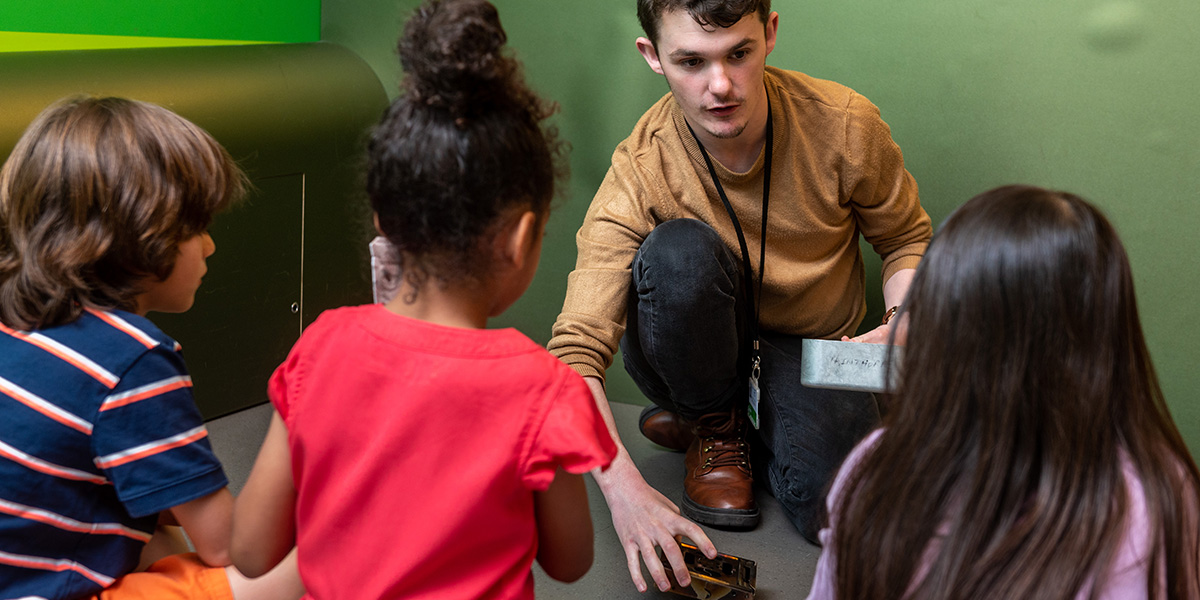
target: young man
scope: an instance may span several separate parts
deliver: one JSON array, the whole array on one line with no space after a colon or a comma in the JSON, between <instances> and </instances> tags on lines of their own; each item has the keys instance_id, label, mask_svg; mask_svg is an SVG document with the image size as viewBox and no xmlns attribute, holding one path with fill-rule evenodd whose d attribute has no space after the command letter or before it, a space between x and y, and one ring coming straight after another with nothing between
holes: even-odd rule
<instances>
[{"instance_id":1,"label":"young man","mask_svg":"<svg viewBox=\"0 0 1200 600\"><path fill-rule=\"evenodd\" d=\"M613 154L612 166L597 193L578 236L579 256L549 349L586 377L616 438L602 380L619 342L628 372L654 404L643 413L641 431L654 442L687 453L683 513L691 519L717 527L748 528L758 523L752 487L755 472L783 506L799 530L813 541L823 519L823 491L843 457L879 420L873 395L804 388L798 383L802 338L850 339L865 315L864 272L857 238L860 231L883 259L884 297L889 307L899 306L931 235L930 221L918 202L916 186L876 106L844 86L764 65L775 44L779 18L766 0L731 0L705 3L683 0L639 0L638 13L646 34L636 45L652 70L665 76L671 92L650 108ZM716 549L696 524L680 516L676 505L648 486L621 444L611 468L595 476L610 506L635 585L645 590L638 563L640 554L660 590L668 584L653 547L661 547L680 581L688 579L673 536L689 536L710 556ZM855 339L870 342L887 341L887 323ZM761 419L754 428L747 426L748 404Z\"/></svg>"}]
</instances>

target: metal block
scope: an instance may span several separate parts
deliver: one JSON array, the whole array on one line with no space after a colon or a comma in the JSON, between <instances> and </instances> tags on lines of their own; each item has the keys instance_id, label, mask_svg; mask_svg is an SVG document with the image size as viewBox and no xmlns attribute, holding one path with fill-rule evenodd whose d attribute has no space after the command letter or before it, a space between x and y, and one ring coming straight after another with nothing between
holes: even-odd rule
<instances>
[{"instance_id":1,"label":"metal block","mask_svg":"<svg viewBox=\"0 0 1200 600\"><path fill-rule=\"evenodd\" d=\"M902 348L887 345L812 339L804 339L802 348L801 383L809 387L859 391L882 392L887 391L889 359L893 386L897 383L898 369Z\"/></svg>"}]
</instances>

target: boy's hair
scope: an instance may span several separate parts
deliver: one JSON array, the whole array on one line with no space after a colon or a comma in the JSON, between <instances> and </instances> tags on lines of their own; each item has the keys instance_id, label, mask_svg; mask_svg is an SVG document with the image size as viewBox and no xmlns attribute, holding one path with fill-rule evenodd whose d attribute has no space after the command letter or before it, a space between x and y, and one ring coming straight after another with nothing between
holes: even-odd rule
<instances>
[{"instance_id":1,"label":"boy's hair","mask_svg":"<svg viewBox=\"0 0 1200 600\"><path fill-rule=\"evenodd\" d=\"M701 27L730 27L749 14L756 11L761 22L766 25L771 12L771 0L637 0L637 16L648 39L657 47L659 28L662 17L665 13L678 10L685 10Z\"/></svg>"},{"instance_id":2,"label":"boy's hair","mask_svg":"<svg viewBox=\"0 0 1200 600\"><path fill-rule=\"evenodd\" d=\"M368 148L367 190L380 229L401 255L405 280L415 291L431 276L441 282L478 279L489 271L490 261L481 259L480 243L504 216L520 208L544 217L565 173L564 146L554 129L543 124L556 108L527 87L518 61L505 50L506 37L494 5L482 0L432 0L424 3L408 21L398 47L405 76L402 94L392 104L374 130Z\"/></svg>"},{"instance_id":3,"label":"boy's hair","mask_svg":"<svg viewBox=\"0 0 1200 600\"><path fill-rule=\"evenodd\" d=\"M121 98L74 97L62 100L42 111L27 128L0 172L0 323L25 330L59 325L75 320L84 307L131 310L147 276L164 279L172 272L180 242L205 231L215 214L244 196L248 180L226 151L206 131L163 107Z\"/></svg>"}]
</instances>

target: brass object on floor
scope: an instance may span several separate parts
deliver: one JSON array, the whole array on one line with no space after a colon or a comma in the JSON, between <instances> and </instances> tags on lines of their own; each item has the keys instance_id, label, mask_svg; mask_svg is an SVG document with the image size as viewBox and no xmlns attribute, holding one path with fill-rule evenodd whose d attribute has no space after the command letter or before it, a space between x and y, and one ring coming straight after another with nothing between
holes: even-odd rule
<instances>
[{"instance_id":1,"label":"brass object on floor","mask_svg":"<svg viewBox=\"0 0 1200 600\"><path fill-rule=\"evenodd\" d=\"M692 581L690 586L681 586L675 579L672 570L667 569L666 574L672 586L669 591L678 595L701 600L753 600L755 593L756 574L757 570L755 561L731 555L718 553L715 559L709 559L694 545L681 542L680 547ZM666 565L665 558L659 550L660 557Z\"/></svg>"}]
</instances>

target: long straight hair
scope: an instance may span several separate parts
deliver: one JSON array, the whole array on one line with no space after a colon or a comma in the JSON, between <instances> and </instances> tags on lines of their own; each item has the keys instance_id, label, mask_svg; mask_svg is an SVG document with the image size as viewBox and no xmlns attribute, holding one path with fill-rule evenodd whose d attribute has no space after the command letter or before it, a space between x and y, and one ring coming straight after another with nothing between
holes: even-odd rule
<instances>
[{"instance_id":1,"label":"long straight hair","mask_svg":"<svg viewBox=\"0 0 1200 600\"><path fill-rule=\"evenodd\" d=\"M945 222L920 265L906 301L909 324L898 398L885 419L885 432L850 477L835 509L836 584L839 598L983 599L1074 598L1082 592L1098 593L1123 541L1131 512L1123 466L1130 465L1143 486L1148 522L1149 598L1200 598L1200 537L1198 519L1200 474L1167 410L1139 322L1129 261L1114 228L1098 210L1076 195L1013 185L993 190L969 200Z\"/></svg>"}]
</instances>

